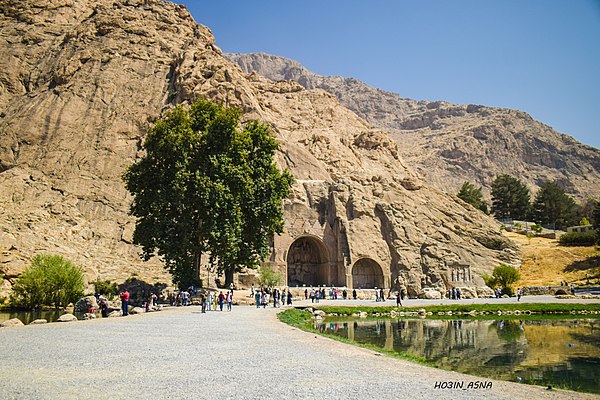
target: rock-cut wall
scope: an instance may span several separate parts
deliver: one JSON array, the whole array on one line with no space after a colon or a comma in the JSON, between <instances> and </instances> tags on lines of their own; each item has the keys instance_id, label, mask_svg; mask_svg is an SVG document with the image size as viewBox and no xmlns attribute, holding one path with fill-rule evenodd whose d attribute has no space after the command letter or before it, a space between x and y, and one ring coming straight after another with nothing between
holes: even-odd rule
<instances>
[{"instance_id":1,"label":"rock-cut wall","mask_svg":"<svg viewBox=\"0 0 600 400\"><path fill-rule=\"evenodd\" d=\"M121 179L124 169L138 157L145 132L166 108L202 97L242 109L245 119L257 118L269 124L280 142L279 165L290 170L298 181L285 205L287 233L275 239L272 261L283 273L304 274L304 279L330 279L342 284L371 284L370 278L381 279L384 285L404 284L417 294L425 287L444 288L449 282L449 264L470 265L473 286L484 285L479 276L501 261L518 262L510 244L501 237L493 221L457 199L427 186L400 158L398 145L384 132L373 128L323 90L307 90L292 81L273 82L254 74L247 75L224 58L209 29L195 23L184 7L160 0L25 0L0 2L0 108L0 273L11 282L37 252L51 252L65 255L84 267L88 280L100 279L123 280L133 274L148 282L169 280L158 259L144 264L139 258L139 249L131 243L134 220L127 214L130 198ZM312 264L320 267L312 274L302 270L301 248L317 249Z\"/></svg>"}]
</instances>

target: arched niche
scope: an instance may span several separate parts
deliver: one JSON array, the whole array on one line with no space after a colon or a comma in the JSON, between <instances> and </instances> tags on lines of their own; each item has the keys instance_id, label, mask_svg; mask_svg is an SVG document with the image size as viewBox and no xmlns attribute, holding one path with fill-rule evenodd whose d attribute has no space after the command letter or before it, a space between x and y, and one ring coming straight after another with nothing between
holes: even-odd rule
<instances>
[{"instance_id":1,"label":"arched niche","mask_svg":"<svg viewBox=\"0 0 600 400\"><path fill-rule=\"evenodd\" d=\"M288 286L315 286L328 285L332 284L331 279L331 271L329 271L329 260L326 247L321 239L313 236L303 236L296 239L290 246L287 255L287 282Z\"/></svg>"},{"instance_id":2,"label":"arched niche","mask_svg":"<svg viewBox=\"0 0 600 400\"><path fill-rule=\"evenodd\" d=\"M352 278L353 288L361 288L368 289L376 287L381 289L384 285L384 281L383 270L377 262L369 258L362 258L355 262L352 268Z\"/></svg>"}]
</instances>

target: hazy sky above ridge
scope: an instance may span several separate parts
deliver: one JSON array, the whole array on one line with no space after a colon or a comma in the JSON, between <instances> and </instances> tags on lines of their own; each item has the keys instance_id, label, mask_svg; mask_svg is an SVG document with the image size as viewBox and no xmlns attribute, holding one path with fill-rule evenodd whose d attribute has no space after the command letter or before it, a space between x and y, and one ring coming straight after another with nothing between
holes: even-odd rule
<instances>
[{"instance_id":1,"label":"hazy sky above ridge","mask_svg":"<svg viewBox=\"0 0 600 400\"><path fill-rule=\"evenodd\" d=\"M314 73L357 78L372 86L418 100L441 100L462 104L477 104L518 109L527 112L540 121L587 144L600 148L600 0L431 0L415 1L353 0L287 1L283 0L227 1L176 0L188 7L196 21L209 27L215 36L216 43L223 51L241 53L262 52L290 58L299 62Z\"/></svg>"}]
</instances>

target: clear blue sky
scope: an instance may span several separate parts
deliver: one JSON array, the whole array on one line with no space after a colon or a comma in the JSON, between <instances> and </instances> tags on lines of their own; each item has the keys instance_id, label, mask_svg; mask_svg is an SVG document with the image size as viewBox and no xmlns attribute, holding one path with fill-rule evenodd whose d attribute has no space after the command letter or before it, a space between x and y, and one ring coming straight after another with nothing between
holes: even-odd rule
<instances>
[{"instance_id":1,"label":"clear blue sky","mask_svg":"<svg viewBox=\"0 0 600 400\"><path fill-rule=\"evenodd\" d=\"M210 27L222 51L239 53L262 52L295 59L316 74L354 77L376 87L418 100L442 100L463 104L472 103L523 110L542 122L587 144L600 148L600 0L406 0L317 0L289 1L285 0L225 1L177 0L187 6L197 22Z\"/></svg>"}]
</instances>

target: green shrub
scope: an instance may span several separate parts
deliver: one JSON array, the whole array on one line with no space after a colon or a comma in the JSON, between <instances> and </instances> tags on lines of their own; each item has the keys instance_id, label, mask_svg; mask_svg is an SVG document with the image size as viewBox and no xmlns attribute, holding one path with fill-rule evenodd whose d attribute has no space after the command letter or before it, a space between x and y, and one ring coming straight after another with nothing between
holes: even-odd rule
<instances>
[{"instance_id":1,"label":"green shrub","mask_svg":"<svg viewBox=\"0 0 600 400\"><path fill-rule=\"evenodd\" d=\"M277 285L281 282L282 278L281 274L277 273L278 272L273 271L272 267L268 265L265 265L260 268L259 273L259 282L261 286L266 287L272 287Z\"/></svg>"},{"instance_id":2,"label":"green shrub","mask_svg":"<svg viewBox=\"0 0 600 400\"><path fill-rule=\"evenodd\" d=\"M533 224L531 227L532 230L538 234L539 234L543 231L543 227L541 225L537 224Z\"/></svg>"},{"instance_id":3,"label":"green shrub","mask_svg":"<svg viewBox=\"0 0 600 400\"><path fill-rule=\"evenodd\" d=\"M15 282L10 300L11 306L29 309L39 308L45 305L59 307L65 307L70 303L74 303L83 296L85 287L82 270L70 261L58 255L37 255L32 261L30 265Z\"/></svg>"},{"instance_id":4,"label":"green shrub","mask_svg":"<svg viewBox=\"0 0 600 400\"><path fill-rule=\"evenodd\" d=\"M593 246L596 242L596 234L592 230L587 232L572 232L566 233L560 236L559 243L566 246L570 245L585 246Z\"/></svg>"},{"instance_id":5,"label":"green shrub","mask_svg":"<svg viewBox=\"0 0 600 400\"><path fill-rule=\"evenodd\" d=\"M491 277L486 275L482 276L486 284L487 285L492 288L499 287L502 289L502 293L511 296L515 294L511 286L513 284L520 280L520 275L519 271L515 268L509 265L505 264L501 264L495 268Z\"/></svg>"},{"instance_id":6,"label":"green shrub","mask_svg":"<svg viewBox=\"0 0 600 400\"><path fill-rule=\"evenodd\" d=\"M118 288L116 283L109 280L102 280L98 279L92 283L95 289L95 294L103 294L110 298L116 296L118 292Z\"/></svg>"}]
</instances>

